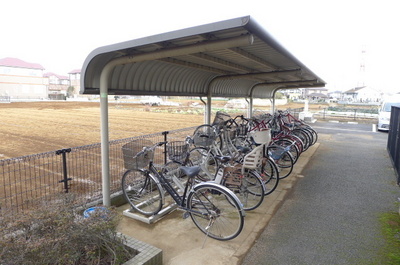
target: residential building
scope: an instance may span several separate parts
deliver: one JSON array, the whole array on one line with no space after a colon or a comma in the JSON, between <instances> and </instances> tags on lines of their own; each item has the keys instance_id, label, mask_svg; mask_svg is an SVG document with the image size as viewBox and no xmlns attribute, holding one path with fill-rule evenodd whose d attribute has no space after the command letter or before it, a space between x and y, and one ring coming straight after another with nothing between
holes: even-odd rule
<instances>
[{"instance_id":1,"label":"residential building","mask_svg":"<svg viewBox=\"0 0 400 265\"><path fill-rule=\"evenodd\" d=\"M45 72L44 77L48 78L48 98L50 99L63 100L66 98L69 85L69 78L66 76L62 76L57 74L51 73L46 73Z\"/></svg>"},{"instance_id":2,"label":"residential building","mask_svg":"<svg viewBox=\"0 0 400 265\"><path fill-rule=\"evenodd\" d=\"M20 59L7 57L7 58L0 59L0 96L8 96L15 99L36 99L47 98L48 92L47 93L48 79L43 76L44 67L39 64L26 62Z\"/></svg>"},{"instance_id":3,"label":"residential building","mask_svg":"<svg viewBox=\"0 0 400 265\"><path fill-rule=\"evenodd\" d=\"M317 88L305 88L301 89L302 93L302 97L303 99L316 100L324 99L328 98L328 89L321 87Z\"/></svg>"},{"instance_id":4,"label":"residential building","mask_svg":"<svg viewBox=\"0 0 400 265\"><path fill-rule=\"evenodd\" d=\"M363 86L359 87L356 87L351 89L344 92L343 93L343 99L350 102L368 103L375 102L380 102L382 99L384 94L382 92L367 86Z\"/></svg>"},{"instance_id":5,"label":"residential building","mask_svg":"<svg viewBox=\"0 0 400 265\"><path fill-rule=\"evenodd\" d=\"M68 73L69 77L69 86L73 88L73 90L71 91L73 95L78 95L80 92L80 81L81 69L76 69L74 70L73 70Z\"/></svg>"}]
</instances>

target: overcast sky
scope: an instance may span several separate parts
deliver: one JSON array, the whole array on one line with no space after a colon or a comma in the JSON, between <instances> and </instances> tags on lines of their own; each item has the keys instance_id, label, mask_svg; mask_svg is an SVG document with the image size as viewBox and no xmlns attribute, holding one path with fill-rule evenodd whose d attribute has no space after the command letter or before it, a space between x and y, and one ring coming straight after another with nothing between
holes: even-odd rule
<instances>
[{"instance_id":1,"label":"overcast sky","mask_svg":"<svg viewBox=\"0 0 400 265\"><path fill-rule=\"evenodd\" d=\"M146 1L124 0L105 1L101 0L70 0L66 1L48 0L14 0L1 3L0 23L1 27L0 50L0 58L13 57L32 63L41 64L47 71L66 76L69 71L82 68L83 63L90 52L99 47L133 39L185 28L248 15L252 17L284 47L327 83L327 88L331 90L347 90L362 84L383 90L400 90L399 82L400 40L400 1L396 0L339 0L333 1L311 0L248 0L244 1L228 0L208 0L196 1L160 0ZM364 61L366 78L360 78L360 65Z\"/></svg>"}]
</instances>

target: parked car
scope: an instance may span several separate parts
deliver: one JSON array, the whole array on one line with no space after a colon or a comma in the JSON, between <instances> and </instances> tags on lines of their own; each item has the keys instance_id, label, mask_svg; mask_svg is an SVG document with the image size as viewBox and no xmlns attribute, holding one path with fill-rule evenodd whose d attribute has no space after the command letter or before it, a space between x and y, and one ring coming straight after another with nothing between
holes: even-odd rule
<instances>
[{"instance_id":1,"label":"parked car","mask_svg":"<svg viewBox=\"0 0 400 265\"><path fill-rule=\"evenodd\" d=\"M388 131L390 128L390 120L391 110L392 106L400 107L400 98L395 98L395 97L390 100L386 101L383 102L379 111L378 122L378 130L384 131Z\"/></svg>"}]
</instances>

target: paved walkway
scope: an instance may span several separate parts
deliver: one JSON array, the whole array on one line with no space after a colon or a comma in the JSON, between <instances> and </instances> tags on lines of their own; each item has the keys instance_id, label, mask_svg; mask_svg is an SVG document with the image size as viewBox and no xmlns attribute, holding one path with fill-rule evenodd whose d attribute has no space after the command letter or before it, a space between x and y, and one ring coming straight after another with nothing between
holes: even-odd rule
<instances>
[{"instance_id":1,"label":"paved walkway","mask_svg":"<svg viewBox=\"0 0 400 265\"><path fill-rule=\"evenodd\" d=\"M301 155L292 174L280 182L278 189L266 198L261 206L253 211L247 212L244 229L238 237L229 241L219 241L207 238L203 247L205 236L195 227L190 218L182 220L182 212L175 211L154 224L147 224L124 216L119 226L119 231L129 236L163 250L163 265L196 264L225 265L296 264L364 264L375 259L383 243L380 235L378 218L379 214L398 208L395 203L400 195L400 189L395 183L395 176L386 149L387 133L372 132L371 125L331 123L317 123L313 125L319 133L320 138L317 144ZM129 207L125 204L121 211Z\"/></svg>"},{"instance_id":2,"label":"paved walkway","mask_svg":"<svg viewBox=\"0 0 400 265\"><path fill-rule=\"evenodd\" d=\"M400 196L400 189L396 184L396 178L386 149L388 133L372 132L371 125L360 124L318 123L313 125L319 132L319 140L320 146L302 173L305 177L297 182L293 191L289 194L264 231L243 260L242 265L265 264L284 265L297 264L378 264L377 259L384 242L380 233L379 215L389 211L398 210L397 200Z\"/></svg>"}]
</instances>

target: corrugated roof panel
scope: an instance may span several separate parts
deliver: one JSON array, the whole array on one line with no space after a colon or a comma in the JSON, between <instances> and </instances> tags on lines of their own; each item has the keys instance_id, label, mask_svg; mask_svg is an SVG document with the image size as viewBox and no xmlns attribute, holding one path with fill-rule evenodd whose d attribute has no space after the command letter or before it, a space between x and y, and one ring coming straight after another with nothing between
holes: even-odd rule
<instances>
[{"instance_id":1,"label":"corrugated roof panel","mask_svg":"<svg viewBox=\"0 0 400 265\"><path fill-rule=\"evenodd\" d=\"M212 83L213 96L234 97L250 96L253 85L262 84L253 95L271 95L271 91L277 88L286 88L324 86L325 82L318 77L278 43L249 16L238 18L161 34L98 48L90 54L86 60L82 69L82 80L81 90L83 94L100 93L100 77L103 70L114 67L106 74L109 78L105 89L111 94L121 94L142 95L151 94L191 96L195 95L206 96ZM280 72L283 70L298 71L286 74ZM218 78L225 76L232 78L231 80ZM268 90L265 94L261 90ZM216 77L218 81L212 82Z\"/></svg>"},{"instance_id":2,"label":"corrugated roof panel","mask_svg":"<svg viewBox=\"0 0 400 265\"><path fill-rule=\"evenodd\" d=\"M128 94L132 92L143 95L148 94L155 94L160 93L164 95L169 94L167 93L178 95L182 93L188 93L198 95L204 95L204 88L213 77L209 72L205 71L202 72L197 70L177 65L172 65L165 62L148 61L144 62L117 66L114 70L110 82L109 86L111 90L115 91L119 94Z\"/></svg>"}]
</instances>

